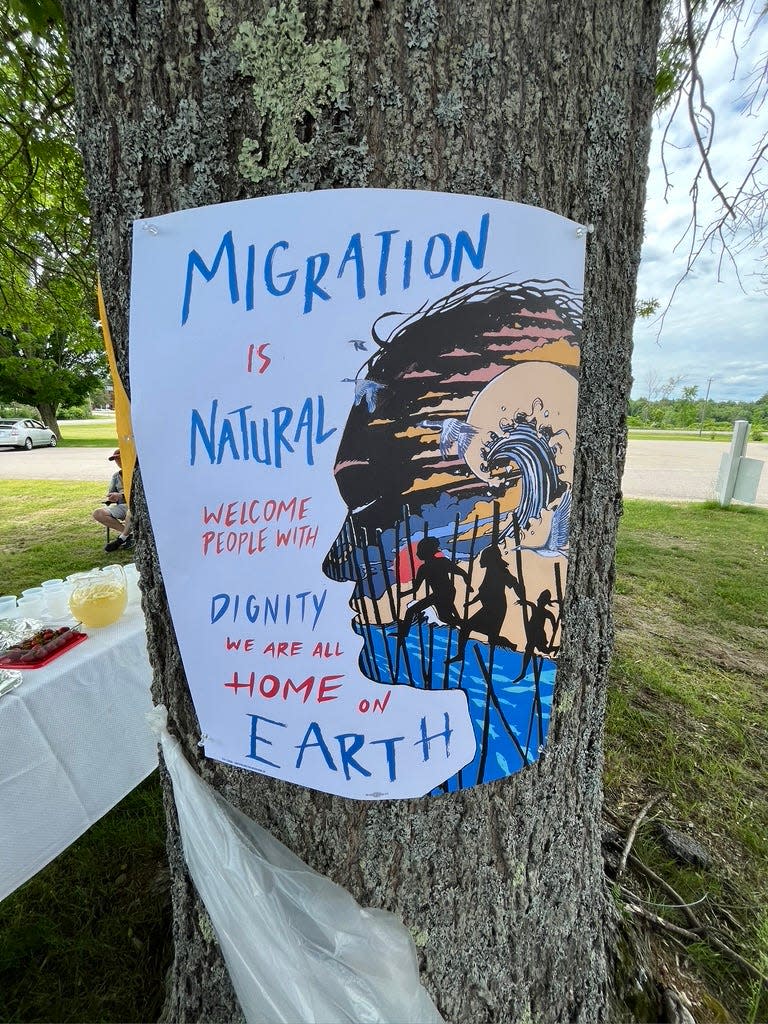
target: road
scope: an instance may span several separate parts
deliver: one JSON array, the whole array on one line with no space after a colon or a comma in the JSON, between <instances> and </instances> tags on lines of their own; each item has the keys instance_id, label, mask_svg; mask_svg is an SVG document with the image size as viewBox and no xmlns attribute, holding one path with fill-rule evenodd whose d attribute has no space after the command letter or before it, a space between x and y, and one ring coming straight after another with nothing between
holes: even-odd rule
<instances>
[{"instance_id":1,"label":"road","mask_svg":"<svg viewBox=\"0 0 768 1024\"><path fill-rule=\"evenodd\" d=\"M729 447L729 443L663 440L630 440L623 486L624 497L655 499L669 501L703 501L712 499L721 456ZM94 481L104 483L105 489L114 467L108 460L111 448L40 448L29 452L0 449L0 479L44 479ZM768 443L749 443L747 453L749 457L768 462ZM758 491L757 504L768 509L768 467L763 471Z\"/></svg>"}]
</instances>

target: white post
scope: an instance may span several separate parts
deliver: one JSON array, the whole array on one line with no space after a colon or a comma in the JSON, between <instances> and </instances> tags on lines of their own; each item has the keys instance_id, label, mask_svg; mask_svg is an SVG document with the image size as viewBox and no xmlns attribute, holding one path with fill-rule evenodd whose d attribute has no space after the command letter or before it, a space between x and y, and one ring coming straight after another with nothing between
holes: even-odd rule
<instances>
[{"instance_id":1,"label":"white post","mask_svg":"<svg viewBox=\"0 0 768 1024\"><path fill-rule=\"evenodd\" d=\"M718 482L718 497L721 507L729 506L733 498L740 462L746 452L749 429L749 423L745 420L737 420L734 424L731 446L729 452L723 456Z\"/></svg>"}]
</instances>

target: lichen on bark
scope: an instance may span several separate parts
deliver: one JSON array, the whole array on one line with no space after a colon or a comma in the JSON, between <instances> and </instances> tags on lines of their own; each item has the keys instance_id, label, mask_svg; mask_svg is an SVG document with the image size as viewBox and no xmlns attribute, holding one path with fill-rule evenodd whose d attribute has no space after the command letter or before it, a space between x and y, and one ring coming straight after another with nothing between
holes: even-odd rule
<instances>
[{"instance_id":1,"label":"lichen on bark","mask_svg":"<svg viewBox=\"0 0 768 1024\"><path fill-rule=\"evenodd\" d=\"M306 118L317 119L322 107L341 102L348 88L349 48L342 39L307 40L305 17L295 0L288 0L278 6L269 8L261 22L243 21L239 26L234 44L241 73L249 82L255 111L260 120L258 137L246 137L240 147L238 166L243 177L255 184L278 176L293 163L310 155L312 142L298 139L297 128Z\"/></svg>"}]
</instances>

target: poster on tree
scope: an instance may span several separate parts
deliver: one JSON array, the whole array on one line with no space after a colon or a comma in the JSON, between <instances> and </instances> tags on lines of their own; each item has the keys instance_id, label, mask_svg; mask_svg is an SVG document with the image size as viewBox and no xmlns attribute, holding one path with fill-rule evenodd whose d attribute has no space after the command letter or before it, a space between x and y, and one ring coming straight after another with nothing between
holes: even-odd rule
<instances>
[{"instance_id":1,"label":"poster on tree","mask_svg":"<svg viewBox=\"0 0 768 1024\"><path fill-rule=\"evenodd\" d=\"M541 209L473 196L389 190L338 190L275 196L172 213L134 224L130 336L132 411L140 466L176 636L199 721L206 756L311 788L360 800L440 795L511 775L535 761L545 748L560 641L568 552L582 307L585 231L578 224Z\"/></svg>"}]
</instances>

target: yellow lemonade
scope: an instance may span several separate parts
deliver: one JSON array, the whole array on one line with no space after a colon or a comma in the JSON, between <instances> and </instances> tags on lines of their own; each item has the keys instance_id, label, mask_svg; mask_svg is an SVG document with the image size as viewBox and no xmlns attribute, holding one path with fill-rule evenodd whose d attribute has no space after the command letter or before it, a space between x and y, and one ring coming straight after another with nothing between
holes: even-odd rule
<instances>
[{"instance_id":1,"label":"yellow lemonade","mask_svg":"<svg viewBox=\"0 0 768 1024\"><path fill-rule=\"evenodd\" d=\"M74 617L87 627L98 628L110 625L119 619L125 610L127 603L127 589L125 585L113 580L94 582L89 581L75 586L69 601L70 609Z\"/></svg>"}]
</instances>

